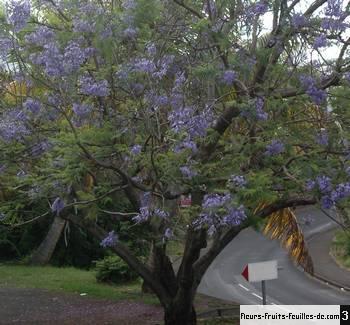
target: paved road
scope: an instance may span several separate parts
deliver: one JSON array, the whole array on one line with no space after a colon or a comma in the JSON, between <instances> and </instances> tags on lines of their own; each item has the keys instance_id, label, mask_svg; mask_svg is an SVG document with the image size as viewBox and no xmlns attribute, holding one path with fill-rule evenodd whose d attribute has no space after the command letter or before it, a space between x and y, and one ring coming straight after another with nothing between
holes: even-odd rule
<instances>
[{"instance_id":1,"label":"paved road","mask_svg":"<svg viewBox=\"0 0 350 325\"><path fill-rule=\"evenodd\" d=\"M317 305L328 304L350 304L350 293L327 285L310 277L295 266L290 260L286 251L280 247L280 242L270 240L249 228L240 233L221 253L212 264L203 278L198 291L208 295L227 300L232 300L242 304L262 304L260 283L249 284L240 274L247 263L274 259L278 259L279 273L279 279L266 282L267 290L267 304L313 304ZM335 223L322 213L314 208L305 208L298 210L298 218L302 224L304 218L310 216L314 219L311 225L302 225L306 238L310 238L315 234L335 227Z\"/></svg>"}]
</instances>

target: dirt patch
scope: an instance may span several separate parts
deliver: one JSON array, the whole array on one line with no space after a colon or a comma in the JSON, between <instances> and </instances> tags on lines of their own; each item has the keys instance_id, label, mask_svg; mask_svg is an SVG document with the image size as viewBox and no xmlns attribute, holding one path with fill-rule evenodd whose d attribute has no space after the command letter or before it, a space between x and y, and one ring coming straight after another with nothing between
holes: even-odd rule
<instances>
[{"instance_id":1,"label":"dirt patch","mask_svg":"<svg viewBox=\"0 0 350 325\"><path fill-rule=\"evenodd\" d=\"M120 325L133 324L153 325L162 323L163 315L162 308L158 306L148 305L138 302L130 302L126 301L116 302L106 300L96 299L70 294L54 293L43 290L35 289L27 289L0 287L0 324L58 324L73 325L82 324L116 324Z\"/></svg>"}]
</instances>

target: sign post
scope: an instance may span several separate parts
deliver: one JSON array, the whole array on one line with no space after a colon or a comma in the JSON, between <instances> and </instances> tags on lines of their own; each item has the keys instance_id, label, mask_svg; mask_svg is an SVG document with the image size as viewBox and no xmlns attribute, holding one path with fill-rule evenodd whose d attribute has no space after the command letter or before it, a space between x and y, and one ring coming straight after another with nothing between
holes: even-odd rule
<instances>
[{"instance_id":1,"label":"sign post","mask_svg":"<svg viewBox=\"0 0 350 325\"><path fill-rule=\"evenodd\" d=\"M273 261L268 261L255 263L251 263L247 264L241 274L247 281L252 282L261 282L262 286L262 295L263 305L266 305L266 285L265 281L268 280L277 279L278 275L277 268L277 260L271 260Z\"/></svg>"}]
</instances>

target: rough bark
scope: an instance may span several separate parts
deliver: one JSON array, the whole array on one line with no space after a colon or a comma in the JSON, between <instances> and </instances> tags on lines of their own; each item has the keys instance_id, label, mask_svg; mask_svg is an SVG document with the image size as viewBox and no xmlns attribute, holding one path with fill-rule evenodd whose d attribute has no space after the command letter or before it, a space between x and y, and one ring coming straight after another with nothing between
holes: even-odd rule
<instances>
[{"instance_id":1,"label":"rough bark","mask_svg":"<svg viewBox=\"0 0 350 325\"><path fill-rule=\"evenodd\" d=\"M39 265L43 265L47 264L50 260L55 249L59 239L63 231L67 221L59 216L55 216L55 217L46 236L39 246L32 255L31 262L33 264Z\"/></svg>"},{"instance_id":2,"label":"rough bark","mask_svg":"<svg viewBox=\"0 0 350 325\"><path fill-rule=\"evenodd\" d=\"M175 305L172 305L165 309L165 313L164 318L165 325L195 325L197 322L195 309L194 309L193 305L188 305L184 302L173 306Z\"/></svg>"}]
</instances>

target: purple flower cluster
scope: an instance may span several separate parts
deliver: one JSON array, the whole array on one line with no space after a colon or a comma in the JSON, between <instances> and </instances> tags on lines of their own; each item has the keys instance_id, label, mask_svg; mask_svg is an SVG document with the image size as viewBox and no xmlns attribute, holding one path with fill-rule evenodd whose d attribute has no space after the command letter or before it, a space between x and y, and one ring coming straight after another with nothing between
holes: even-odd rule
<instances>
[{"instance_id":1,"label":"purple flower cluster","mask_svg":"<svg viewBox=\"0 0 350 325\"><path fill-rule=\"evenodd\" d=\"M7 37L1 36L0 37L0 47L1 49L0 54L0 58L4 60L6 59L10 52L13 48L13 43L11 39Z\"/></svg>"},{"instance_id":2,"label":"purple flower cluster","mask_svg":"<svg viewBox=\"0 0 350 325\"><path fill-rule=\"evenodd\" d=\"M331 191L332 189L332 185L331 180L329 177L322 175L316 177L316 184L318 185L318 189L319 189L321 193L327 193Z\"/></svg>"},{"instance_id":3,"label":"purple flower cluster","mask_svg":"<svg viewBox=\"0 0 350 325\"><path fill-rule=\"evenodd\" d=\"M335 33L344 32L349 26L349 24L348 24L342 20L338 19L330 18L327 17L322 19L321 26L323 29L328 30Z\"/></svg>"},{"instance_id":4,"label":"purple flower cluster","mask_svg":"<svg viewBox=\"0 0 350 325\"><path fill-rule=\"evenodd\" d=\"M300 14L293 14L291 22L293 27L297 29L299 29L303 27L307 26L308 22L306 17L304 15Z\"/></svg>"},{"instance_id":5,"label":"purple flower cluster","mask_svg":"<svg viewBox=\"0 0 350 325\"><path fill-rule=\"evenodd\" d=\"M102 240L100 244L103 248L113 247L117 244L118 240L118 236L114 231L110 231L112 232L109 232L107 237Z\"/></svg>"},{"instance_id":6,"label":"purple flower cluster","mask_svg":"<svg viewBox=\"0 0 350 325\"><path fill-rule=\"evenodd\" d=\"M131 147L133 148L130 149L130 153L133 155L138 155L140 154L142 150L142 146L137 144Z\"/></svg>"},{"instance_id":7,"label":"purple flower cluster","mask_svg":"<svg viewBox=\"0 0 350 325\"><path fill-rule=\"evenodd\" d=\"M244 188L246 186L247 182L244 176L240 175L231 175L228 181L228 185L231 187L238 188Z\"/></svg>"},{"instance_id":8,"label":"purple flower cluster","mask_svg":"<svg viewBox=\"0 0 350 325\"><path fill-rule=\"evenodd\" d=\"M90 57L91 57L94 52L94 48L81 48L81 46L75 41L70 41L65 48L63 57L65 68L65 72L68 74L72 73L78 70L83 63Z\"/></svg>"},{"instance_id":9,"label":"purple flower cluster","mask_svg":"<svg viewBox=\"0 0 350 325\"><path fill-rule=\"evenodd\" d=\"M267 113L263 110L265 102L264 98L262 97L257 97L255 103L256 112L256 116L257 120L264 120L264 121L268 119L268 113Z\"/></svg>"},{"instance_id":10,"label":"purple flower cluster","mask_svg":"<svg viewBox=\"0 0 350 325\"><path fill-rule=\"evenodd\" d=\"M228 86L232 86L236 78L236 72L232 70L225 70L222 76L222 80L224 84Z\"/></svg>"},{"instance_id":11,"label":"purple flower cluster","mask_svg":"<svg viewBox=\"0 0 350 325\"><path fill-rule=\"evenodd\" d=\"M107 80L102 80L96 81L91 77L87 75L83 75L79 80L80 86L80 90L82 94L93 96L102 97L108 96L110 91L109 88Z\"/></svg>"},{"instance_id":12,"label":"purple flower cluster","mask_svg":"<svg viewBox=\"0 0 350 325\"><path fill-rule=\"evenodd\" d=\"M222 222L224 225L231 226L235 226L240 224L247 218L244 206L242 205L237 208L235 207L233 207L228 210L228 214L224 216Z\"/></svg>"},{"instance_id":13,"label":"purple flower cluster","mask_svg":"<svg viewBox=\"0 0 350 325\"><path fill-rule=\"evenodd\" d=\"M239 224L247 218L244 207L242 205L238 207L232 205L232 201L230 193L221 195L219 194L210 194L206 195L203 199L202 206L203 211L197 219L193 221L194 228L208 227L208 234L211 235L215 233L217 229L221 227L228 226L235 226Z\"/></svg>"},{"instance_id":14,"label":"purple flower cluster","mask_svg":"<svg viewBox=\"0 0 350 325\"><path fill-rule=\"evenodd\" d=\"M17 32L23 29L26 25L30 17L31 10L30 3L28 0L12 0L7 3L7 18L9 23L13 26L15 31Z\"/></svg>"},{"instance_id":15,"label":"purple flower cluster","mask_svg":"<svg viewBox=\"0 0 350 325\"><path fill-rule=\"evenodd\" d=\"M52 30L45 26L39 26L35 31L27 35L26 35L25 39L27 43L31 43L35 45L42 46L51 42L55 40L55 34Z\"/></svg>"},{"instance_id":16,"label":"purple flower cluster","mask_svg":"<svg viewBox=\"0 0 350 325\"><path fill-rule=\"evenodd\" d=\"M34 114L38 114L41 109L41 102L36 99L28 98L24 101L23 106L24 108L28 110Z\"/></svg>"},{"instance_id":17,"label":"purple flower cluster","mask_svg":"<svg viewBox=\"0 0 350 325\"><path fill-rule=\"evenodd\" d=\"M60 214L63 209L64 209L65 205L64 201L59 197L57 197L52 204L51 209L51 210L54 214L55 212L57 216Z\"/></svg>"},{"instance_id":18,"label":"purple flower cluster","mask_svg":"<svg viewBox=\"0 0 350 325\"><path fill-rule=\"evenodd\" d=\"M169 228L167 228L164 233L163 237L163 241L166 241L170 239L174 236L173 231Z\"/></svg>"},{"instance_id":19,"label":"purple flower cluster","mask_svg":"<svg viewBox=\"0 0 350 325\"><path fill-rule=\"evenodd\" d=\"M314 49L317 49L322 47L326 47L328 44L327 36L324 34L317 36L314 41L313 46Z\"/></svg>"},{"instance_id":20,"label":"purple flower cluster","mask_svg":"<svg viewBox=\"0 0 350 325\"><path fill-rule=\"evenodd\" d=\"M232 200L231 195L230 193L229 193L222 195L214 193L212 194L208 194L204 196L202 204L202 208L205 209L215 209L223 206L228 203Z\"/></svg>"},{"instance_id":21,"label":"purple flower cluster","mask_svg":"<svg viewBox=\"0 0 350 325\"><path fill-rule=\"evenodd\" d=\"M246 11L246 16L249 23L255 16L257 16L262 15L266 13L268 9L268 5L267 1L263 0L261 0L256 3L254 3L247 8Z\"/></svg>"},{"instance_id":22,"label":"purple flower cluster","mask_svg":"<svg viewBox=\"0 0 350 325\"><path fill-rule=\"evenodd\" d=\"M74 72L78 70L83 63L92 55L94 49L88 48L83 48L75 41L70 41L65 48L63 54L58 43L54 41L44 44L42 52L35 53L30 56L31 60L34 64L39 65L43 67L47 75L51 77L61 77Z\"/></svg>"},{"instance_id":23,"label":"purple flower cluster","mask_svg":"<svg viewBox=\"0 0 350 325\"><path fill-rule=\"evenodd\" d=\"M149 208L146 206L142 207L141 207L139 212L136 216L132 218L132 221L136 223L142 223L148 221L148 220L151 216L151 212Z\"/></svg>"},{"instance_id":24,"label":"purple flower cluster","mask_svg":"<svg viewBox=\"0 0 350 325\"><path fill-rule=\"evenodd\" d=\"M75 114L80 118L84 118L88 116L91 113L92 109L91 105L82 103L83 104L73 103L73 105L72 109Z\"/></svg>"},{"instance_id":25,"label":"purple flower cluster","mask_svg":"<svg viewBox=\"0 0 350 325\"><path fill-rule=\"evenodd\" d=\"M185 166L181 166L180 168L180 172L181 172L184 178L191 179L198 174L197 173L197 172L190 168L192 167L186 165Z\"/></svg>"},{"instance_id":26,"label":"purple flower cluster","mask_svg":"<svg viewBox=\"0 0 350 325\"><path fill-rule=\"evenodd\" d=\"M307 76L303 75L301 76L300 77L300 81L302 86L306 91L306 93L311 99L315 104L320 105L324 103L326 101L327 97L327 93L322 89L317 88L316 83L316 81L311 76Z\"/></svg>"},{"instance_id":27,"label":"purple flower cluster","mask_svg":"<svg viewBox=\"0 0 350 325\"><path fill-rule=\"evenodd\" d=\"M95 23L87 20L83 18L75 17L77 18L73 19L73 31L77 33L90 33L94 32L95 28Z\"/></svg>"},{"instance_id":28,"label":"purple flower cluster","mask_svg":"<svg viewBox=\"0 0 350 325\"><path fill-rule=\"evenodd\" d=\"M15 109L10 111L3 113L0 120L0 137L6 142L10 142L15 140L19 141L24 137L29 135L30 132L27 126L27 115L23 111L18 109Z\"/></svg>"},{"instance_id":29,"label":"purple flower cluster","mask_svg":"<svg viewBox=\"0 0 350 325\"><path fill-rule=\"evenodd\" d=\"M279 154L285 151L285 147L283 143L279 140L272 140L270 144L266 146L265 156L274 156Z\"/></svg>"},{"instance_id":30,"label":"purple flower cluster","mask_svg":"<svg viewBox=\"0 0 350 325\"><path fill-rule=\"evenodd\" d=\"M325 11L325 14L328 16L341 17L343 14L342 8L343 4L343 0L327 0L327 7Z\"/></svg>"}]
</instances>

